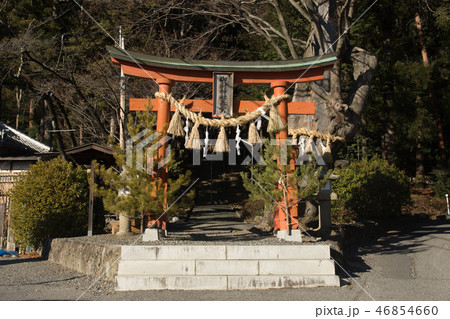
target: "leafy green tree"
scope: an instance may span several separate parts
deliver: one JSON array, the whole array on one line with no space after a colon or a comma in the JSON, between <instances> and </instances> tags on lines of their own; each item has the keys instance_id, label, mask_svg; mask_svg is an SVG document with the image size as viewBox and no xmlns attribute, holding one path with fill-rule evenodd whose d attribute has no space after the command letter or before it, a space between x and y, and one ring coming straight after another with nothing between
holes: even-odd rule
<instances>
[{"instance_id":1,"label":"leafy green tree","mask_svg":"<svg viewBox=\"0 0 450 319\"><path fill-rule=\"evenodd\" d=\"M89 189L87 175L85 171L58 157L49 161L43 161L31 166L27 173L21 176L10 193L11 199L12 229L17 242L22 249L31 246L35 248L41 248L46 237L70 237L85 234L87 229L88 199Z\"/></svg>"}]
</instances>

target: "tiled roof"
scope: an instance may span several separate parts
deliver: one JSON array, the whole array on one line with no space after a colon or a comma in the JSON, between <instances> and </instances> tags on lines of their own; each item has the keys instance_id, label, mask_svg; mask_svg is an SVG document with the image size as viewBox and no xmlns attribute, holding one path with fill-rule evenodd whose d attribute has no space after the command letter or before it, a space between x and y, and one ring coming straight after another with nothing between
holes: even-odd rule
<instances>
[{"instance_id":1,"label":"tiled roof","mask_svg":"<svg viewBox=\"0 0 450 319\"><path fill-rule=\"evenodd\" d=\"M1 122L0 123L0 152L5 154L5 149L12 153L28 154L50 152L50 147L24 134ZM17 155L15 154L9 154L12 155Z\"/></svg>"}]
</instances>

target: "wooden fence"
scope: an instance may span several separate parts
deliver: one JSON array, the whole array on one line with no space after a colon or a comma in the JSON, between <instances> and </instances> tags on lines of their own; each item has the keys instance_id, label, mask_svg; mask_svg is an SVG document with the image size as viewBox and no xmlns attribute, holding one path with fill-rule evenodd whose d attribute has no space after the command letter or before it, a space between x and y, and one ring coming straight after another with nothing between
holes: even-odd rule
<instances>
[{"instance_id":1,"label":"wooden fence","mask_svg":"<svg viewBox=\"0 0 450 319\"><path fill-rule=\"evenodd\" d=\"M8 195L8 191L12 188L16 180L17 180L21 173L9 173L11 172L3 173L0 172L0 248L5 248L9 250L14 250L15 246L14 239L11 232L9 225L10 225L10 199Z\"/></svg>"}]
</instances>

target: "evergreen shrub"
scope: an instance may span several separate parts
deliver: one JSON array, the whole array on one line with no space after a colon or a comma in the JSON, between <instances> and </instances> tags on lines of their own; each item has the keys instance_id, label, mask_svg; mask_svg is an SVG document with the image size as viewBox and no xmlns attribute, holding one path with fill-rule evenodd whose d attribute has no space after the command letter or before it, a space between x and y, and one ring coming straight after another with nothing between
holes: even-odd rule
<instances>
[{"instance_id":1,"label":"evergreen shrub","mask_svg":"<svg viewBox=\"0 0 450 319\"><path fill-rule=\"evenodd\" d=\"M16 241L22 249L31 246L35 248L41 248L46 237L67 237L83 235L87 229L88 205L89 187L87 174L82 168L76 168L70 163L59 157L49 161L43 161L31 166L27 173L21 176L10 193L11 199L12 228Z\"/></svg>"},{"instance_id":2,"label":"evergreen shrub","mask_svg":"<svg viewBox=\"0 0 450 319\"><path fill-rule=\"evenodd\" d=\"M434 192L435 197L444 198L445 194L448 194L450 189L450 173L446 170L442 170L437 169L433 170L433 172L434 177L431 186Z\"/></svg>"},{"instance_id":3,"label":"evergreen shrub","mask_svg":"<svg viewBox=\"0 0 450 319\"><path fill-rule=\"evenodd\" d=\"M353 220L366 219L387 219L401 214L411 203L410 185L409 180L403 171L376 156L369 160L365 159L356 162L352 162L349 166L336 170L335 174L341 175L339 179L333 183L333 190L337 195L337 199L333 204L333 211L332 211L334 222L349 222Z\"/></svg>"}]
</instances>

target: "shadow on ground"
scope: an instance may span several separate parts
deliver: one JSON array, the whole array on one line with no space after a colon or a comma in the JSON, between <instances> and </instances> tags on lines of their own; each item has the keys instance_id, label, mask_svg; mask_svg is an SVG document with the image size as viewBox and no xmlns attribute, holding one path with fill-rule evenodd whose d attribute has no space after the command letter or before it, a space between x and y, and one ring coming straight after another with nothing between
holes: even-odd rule
<instances>
[{"instance_id":1,"label":"shadow on ground","mask_svg":"<svg viewBox=\"0 0 450 319\"><path fill-rule=\"evenodd\" d=\"M364 257L369 254L392 255L403 255L424 252L431 247L426 242L434 235L450 234L450 223L447 221L435 221L425 220L412 216L402 216L402 217L391 221L378 223L368 222L348 226L341 233L341 242L343 253L342 259L340 263L343 269L336 265L336 272L344 282L353 277L357 278L362 273L371 271L371 267L364 262ZM443 253L448 254L450 249L445 249Z\"/></svg>"},{"instance_id":2,"label":"shadow on ground","mask_svg":"<svg viewBox=\"0 0 450 319\"><path fill-rule=\"evenodd\" d=\"M38 258L27 258L9 257L2 257L4 258L0 258L0 266L7 265L17 264L24 263L29 263L42 261L44 259Z\"/></svg>"},{"instance_id":3,"label":"shadow on ground","mask_svg":"<svg viewBox=\"0 0 450 319\"><path fill-rule=\"evenodd\" d=\"M263 232L255 228L255 224L246 222L238 216L235 210L228 205L211 205L209 206L203 206L195 207L189 217L186 221L169 224L168 227L169 239L189 241L210 241L247 242L258 241L265 238L273 238L272 232Z\"/></svg>"}]
</instances>

